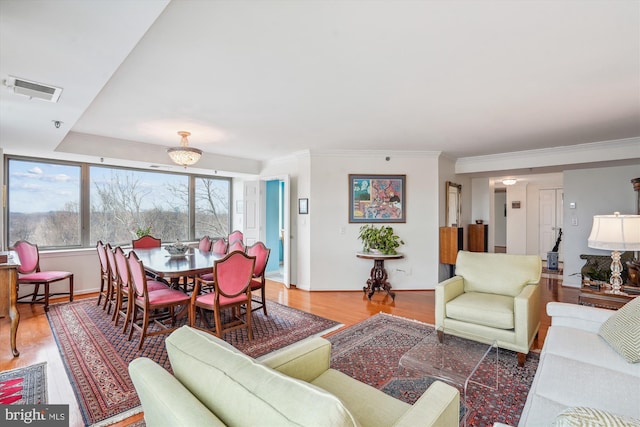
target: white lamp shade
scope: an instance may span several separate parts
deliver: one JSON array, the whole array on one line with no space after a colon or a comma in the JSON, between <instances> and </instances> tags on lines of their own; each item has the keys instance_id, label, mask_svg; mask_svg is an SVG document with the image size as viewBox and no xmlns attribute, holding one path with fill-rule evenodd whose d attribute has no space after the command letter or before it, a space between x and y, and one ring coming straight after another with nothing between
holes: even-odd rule
<instances>
[{"instance_id":1,"label":"white lamp shade","mask_svg":"<svg viewBox=\"0 0 640 427\"><path fill-rule=\"evenodd\" d=\"M640 215L621 215L617 212L613 215L595 215L593 219L593 224L591 233L588 239L588 247L596 249L624 251L635 251L640 250Z\"/></svg>"}]
</instances>

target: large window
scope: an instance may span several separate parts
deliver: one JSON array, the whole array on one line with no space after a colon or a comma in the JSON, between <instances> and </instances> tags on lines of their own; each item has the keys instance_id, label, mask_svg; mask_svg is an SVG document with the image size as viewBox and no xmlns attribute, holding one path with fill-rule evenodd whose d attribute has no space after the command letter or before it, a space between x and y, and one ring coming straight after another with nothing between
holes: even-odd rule
<instances>
[{"instance_id":1,"label":"large window","mask_svg":"<svg viewBox=\"0 0 640 427\"><path fill-rule=\"evenodd\" d=\"M7 163L9 204L8 217L8 244L22 239L37 243L41 248L93 246L99 240L116 244L127 244L137 237L137 231L148 230L154 236L166 242L196 240L205 235L216 238L226 236L230 229L229 201L231 197L230 178L212 178L185 174L165 173L94 165L57 163L30 159L18 159L10 158Z\"/></svg>"},{"instance_id":2,"label":"large window","mask_svg":"<svg viewBox=\"0 0 640 427\"><path fill-rule=\"evenodd\" d=\"M37 244L42 247L76 247L81 245L80 197L81 191L81 166L74 165L50 163L39 161L17 160L11 159L8 164L8 241L12 244L19 240L26 240Z\"/></svg>"}]
</instances>

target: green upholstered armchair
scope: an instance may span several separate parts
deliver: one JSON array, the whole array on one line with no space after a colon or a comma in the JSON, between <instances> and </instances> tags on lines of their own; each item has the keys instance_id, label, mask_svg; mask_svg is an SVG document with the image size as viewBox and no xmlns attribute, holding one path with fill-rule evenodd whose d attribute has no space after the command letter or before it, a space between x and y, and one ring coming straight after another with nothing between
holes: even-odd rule
<instances>
[{"instance_id":1,"label":"green upholstered armchair","mask_svg":"<svg viewBox=\"0 0 640 427\"><path fill-rule=\"evenodd\" d=\"M499 347L518 352L518 364L523 366L530 348L537 335L540 323L540 314L541 294L539 286L542 264L539 256L484 253L476 253L459 251L456 262L456 275L436 285L435 305L436 327L445 333L481 342L490 343L496 340Z\"/></svg>"}]
</instances>

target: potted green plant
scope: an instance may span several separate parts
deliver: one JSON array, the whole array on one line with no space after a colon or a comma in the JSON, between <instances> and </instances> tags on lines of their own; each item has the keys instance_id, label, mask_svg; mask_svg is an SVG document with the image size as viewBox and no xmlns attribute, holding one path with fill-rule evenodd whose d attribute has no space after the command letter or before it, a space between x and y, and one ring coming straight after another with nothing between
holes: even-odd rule
<instances>
[{"instance_id":1,"label":"potted green plant","mask_svg":"<svg viewBox=\"0 0 640 427\"><path fill-rule=\"evenodd\" d=\"M147 226L149 227L141 227L135 230L135 232L138 238L140 238L144 236L151 235L151 226Z\"/></svg>"},{"instance_id":2,"label":"potted green plant","mask_svg":"<svg viewBox=\"0 0 640 427\"><path fill-rule=\"evenodd\" d=\"M396 248L405 243L394 233L393 227L387 226L381 226L378 228L370 224L360 226L360 232L358 237L363 243L363 252L376 252L387 255L393 255L397 254Z\"/></svg>"}]
</instances>

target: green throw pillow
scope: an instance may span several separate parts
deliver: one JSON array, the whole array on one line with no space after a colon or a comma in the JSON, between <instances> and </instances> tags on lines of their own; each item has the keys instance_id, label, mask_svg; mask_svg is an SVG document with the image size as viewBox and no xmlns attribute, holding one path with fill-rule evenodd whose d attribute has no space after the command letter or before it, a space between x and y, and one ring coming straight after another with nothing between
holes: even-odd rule
<instances>
[{"instance_id":1,"label":"green throw pillow","mask_svg":"<svg viewBox=\"0 0 640 427\"><path fill-rule=\"evenodd\" d=\"M626 304L602 324L598 334L626 360L631 363L636 363L640 362L640 297L637 297Z\"/></svg>"},{"instance_id":2,"label":"green throw pillow","mask_svg":"<svg viewBox=\"0 0 640 427\"><path fill-rule=\"evenodd\" d=\"M601 410L585 407L573 407L565 410L557 417L551 427L638 427L640 424L640 420L635 419L628 417L615 415Z\"/></svg>"}]
</instances>

